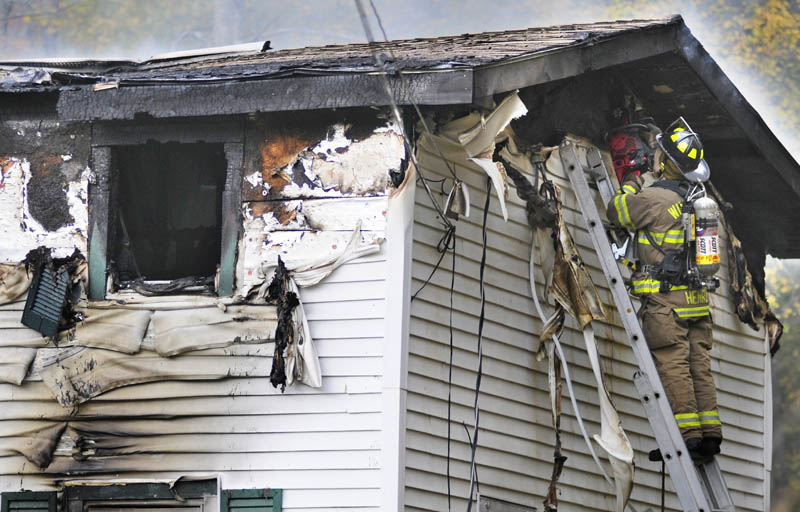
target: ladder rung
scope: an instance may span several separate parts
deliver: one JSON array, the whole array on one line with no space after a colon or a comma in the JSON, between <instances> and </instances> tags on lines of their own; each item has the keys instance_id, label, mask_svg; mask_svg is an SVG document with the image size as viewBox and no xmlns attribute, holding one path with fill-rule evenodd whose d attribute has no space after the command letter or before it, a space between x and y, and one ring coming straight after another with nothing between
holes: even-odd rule
<instances>
[{"instance_id":1,"label":"ladder rung","mask_svg":"<svg viewBox=\"0 0 800 512\"><path fill-rule=\"evenodd\" d=\"M608 204L614 193L607 169L597 148L589 148L586 154L587 167L580 162L574 144L566 140L560 147L560 157L571 184L614 300L640 369L634 375L634 382L683 510L698 512L731 512L735 510L721 471L716 460L696 467L690 457L674 417L653 361L633 305L603 228L603 224L587 179L587 174L593 177L604 203Z\"/></svg>"}]
</instances>

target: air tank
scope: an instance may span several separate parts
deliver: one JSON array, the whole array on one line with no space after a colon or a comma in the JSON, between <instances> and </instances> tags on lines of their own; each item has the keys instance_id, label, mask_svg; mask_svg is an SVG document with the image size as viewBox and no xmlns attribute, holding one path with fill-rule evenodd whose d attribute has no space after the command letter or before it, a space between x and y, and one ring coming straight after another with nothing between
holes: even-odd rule
<instances>
[{"instance_id":1,"label":"air tank","mask_svg":"<svg viewBox=\"0 0 800 512\"><path fill-rule=\"evenodd\" d=\"M693 204L695 215L695 232L696 264L700 273L711 278L717 273L720 267L720 258L718 232L718 207L715 201L708 197L702 197L695 200Z\"/></svg>"}]
</instances>

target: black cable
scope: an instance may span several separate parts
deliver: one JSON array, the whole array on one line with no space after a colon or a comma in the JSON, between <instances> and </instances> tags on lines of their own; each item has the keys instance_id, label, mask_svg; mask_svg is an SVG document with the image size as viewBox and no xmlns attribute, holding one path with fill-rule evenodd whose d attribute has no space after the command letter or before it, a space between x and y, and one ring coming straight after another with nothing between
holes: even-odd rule
<instances>
[{"instance_id":1,"label":"black cable","mask_svg":"<svg viewBox=\"0 0 800 512\"><path fill-rule=\"evenodd\" d=\"M377 52L377 47L361 0L354 0L366 36L370 46L373 50L373 57L376 63L383 71L379 75L390 104L391 111L398 128L402 136L405 148L418 173L424 188L434 208L440 217L441 222L447 227L453 226L447 218L441 207L435 199L418 163L414 149L406 133L394 95L388 80L388 72L384 60ZM445 164L456 180L455 171L451 169L450 164L439 151ZM372 6L373 10L378 19L378 24L383 27L373 3ZM430 134L426 124L422 119L425 130ZM398 74L401 84L403 80L402 74ZM437 148L437 144L433 141Z\"/></svg>"},{"instance_id":2,"label":"black cable","mask_svg":"<svg viewBox=\"0 0 800 512\"><path fill-rule=\"evenodd\" d=\"M443 154L439 146L432 137L433 137L432 133L427 124L417 103L410 97L410 102L414 108L424 129L431 138L431 140L438 153L454 180L457 180L457 176L455 171ZM374 4L373 0L369 0L373 12L377 20L379 28L385 41L388 42L388 37L386 32L384 29L381 18ZM389 53L393 61L397 62L393 51L389 48ZM402 74L398 73L398 75L402 82Z\"/></svg>"},{"instance_id":3,"label":"black cable","mask_svg":"<svg viewBox=\"0 0 800 512\"><path fill-rule=\"evenodd\" d=\"M484 278L486 262L487 242L487 224L491 193L491 180L487 177L487 182L486 199L484 207L482 229L482 253L479 274L480 304L480 311L477 340L478 364L475 392L474 406L475 420L474 435L472 443L470 469L470 476L469 497L467 507L467 512L471 512L472 508L472 500L474 493L476 474L475 458L479 433L479 408L478 403L480 388L482 377L482 335L485 317L485 295Z\"/></svg>"},{"instance_id":4,"label":"black cable","mask_svg":"<svg viewBox=\"0 0 800 512\"><path fill-rule=\"evenodd\" d=\"M462 426L464 427L470 446L472 443L472 439L467 426L465 422L462 421ZM476 467L475 471L475 475L476 487L478 493L480 493L480 487L478 473Z\"/></svg>"},{"instance_id":5,"label":"black cable","mask_svg":"<svg viewBox=\"0 0 800 512\"><path fill-rule=\"evenodd\" d=\"M451 409L452 401L451 397L452 385L453 356L454 352L453 321L453 312L454 306L453 302L454 292L454 285L456 270L456 253L455 248L456 240L454 227L453 232L453 243L451 273L450 296L449 327L449 362L448 385L447 412L447 471L447 485L448 511L451 511L451 481L450 468L451 446Z\"/></svg>"},{"instance_id":6,"label":"black cable","mask_svg":"<svg viewBox=\"0 0 800 512\"><path fill-rule=\"evenodd\" d=\"M455 250L455 226L451 224L451 225L445 227L445 232L437 244L437 250L440 254L439 258L429 275L423 283L411 297L411 301L415 300L418 295L430 282L434 274L439 268L448 249Z\"/></svg>"}]
</instances>

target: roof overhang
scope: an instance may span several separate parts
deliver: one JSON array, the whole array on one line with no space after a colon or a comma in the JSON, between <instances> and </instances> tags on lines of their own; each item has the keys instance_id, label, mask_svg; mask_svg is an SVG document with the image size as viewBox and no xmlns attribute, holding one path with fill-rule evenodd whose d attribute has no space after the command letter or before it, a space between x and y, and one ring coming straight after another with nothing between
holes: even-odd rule
<instances>
[{"instance_id":1,"label":"roof overhang","mask_svg":"<svg viewBox=\"0 0 800 512\"><path fill-rule=\"evenodd\" d=\"M794 204L800 197L800 167L758 114L693 36L679 16L641 28L589 36L563 45L477 65L450 64L391 72L386 78L399 105L487 105L495 95L607 69L631 70L637 68L645 70L639 89L650 95L647 107L659 110L662 118L685 112L695 113L699 106L707 107L711 121L704 126L694 126L709 144L718 147L716 159L709 157L716 180L731 176L718 187L739 205L750 196L760 201L775 195L781 203ZM222 77L209 73L203 80L159 79L158 74L110 83L86 83L60 86L57 107L59 118L66 121L113 120L131 119L140 114L158 118L209 116L388 105L382 72L359 69L297 69L286 75L258 74L257 68L243 75ZM777 233L763 234L744 212L738 213L752 239L760 237L762 248L779 257L800 257L800 226L787 230L783 242ZM677 92L667 95L652 94L648 79L665 62L702 92L699 96ZM759 167L769 179L763 180L757 196L748 193L750 172L747 165ZM722 154L741 142L740 159Z\"/></svg>"},{"instance_id":2,"label":"roof overhang","mask_svg":"<svg viewBox=\"0 0 800 512\"><path fill-rule=\"evenodd\" d=\"M244 80L228 80L196 82L186 81L145 82L140 85L86 85L63 89L58 104L59 116L65 120L99 120L130 119L137 114L146 114L157 118L170 117L243 114L255 112L269 112L388 105L381 72L348 72L321 74L315 72L309 75L259 79L256 75ZM675 17L669 23L645 30L634 30L604 38L590 39L549 51L539 52L478 67L453 67L396 72L387 77L396 102L401 105L469 105L491 95L572 76L676 50L676 37L684 25L680 17Z\"/></svg>"}]
</instances>

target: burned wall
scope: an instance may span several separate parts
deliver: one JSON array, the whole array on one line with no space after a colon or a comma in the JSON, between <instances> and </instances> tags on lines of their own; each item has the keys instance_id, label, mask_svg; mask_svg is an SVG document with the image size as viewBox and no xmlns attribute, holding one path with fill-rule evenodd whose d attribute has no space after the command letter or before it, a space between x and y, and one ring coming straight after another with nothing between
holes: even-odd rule
<instances>
[{"instance_id":1,"label":"burned wall","mask_svg":"<svg viewBox=\"0 0 800 512\"><path fill-rule=\"evenodd\" d=\"M529 108L530 114L511 123L521 143L555 145L568 133L579 134L602 148L607 148L606 133L617 124L611 120L611 111L621 106L625 95L633 95L662 130L678 117L682 115L699 134L706 150L706 159L712 170L712 181L733 208L725 213L737 236L742 240L750 271L760 292L764 292L764 263L766 254L786 255L795 241L792 210L795 201L791 189L779 181L773 172L764 172L763 157L722 107L708 92L697 76L674 55L666 54L657 58L640 60L611 68L587 73L573 78L550 82L521 90L519 95ZM749 212L772 210L774 222L765 224Z\"/></svg>"},{"instance_id":2,"label":"burned wall","mask_svg":"<svg viewBox=\"0 0 800 512\"><path fill-rule=\"evenodd\" d=\"M401 172L405 164L405 153L401 133L383 110L353 109L342 111L299 112L263 115L249 120L246 129L242 192L243 236L239 251L237 282L240 293L250 289L262 281L260 269L263 262L275 259L278 255L287 260L310 261L325 254L334 254L344 249L354 229L359 228L364 243L374 243L383 239L388 194L392 186L390 175Z\"/></svg>"},{"instance_id":3,"label":"burned wall","mask_svg":"<svg viewBox=\"0 0 800 512\"><path fill-rule=\"evenodd\" d=\"M112 148L145 144L151 140L191 143L199 141L224 145L228 166L241 164L241 179L225 185L226 197L234 198L239 233L234 297L181 294L146 298L129 289L106 293L106 301L79 302L83 321L52 340L20 324L25 295L0 304L0 368L13 369L18 379L0 384L0 491L57 489L61 481L75 479L173 479L189 474L217 473L227 489L265 485L286 489L285 498L300 503L322 502L337 507L379 506L380 494L385 278L387 270L383 245L393 173L402 173L406 156L400 132L381 110L360 110L279 115L254 115L248 118L182 120L184 127L113 125L99 123L92 128L93 144ZM22 204L30 195L28 184L40 170L36 154L44 147L61 159L46 159L50 189L61 191L73 206L72 182L85 187L91 179L88 126L71 138L64 125L49 124L29 141L28 125L14 124L26 133L4 135L6 187L15 178L17 219L4 225L38 222L34 233L20 227L18 239L57 248L85 235L86 219L68 208L71 218L48 216L50 232ZM262 296L271 281L270 269L280 256L290 271L302 304L292 309L289 325L279 326L280 309ZM271 384L276 345L288 329L294 342L284 353L286 372L294 376L283 391ZM28 249L16 250L0 241L0 250L8 261L21 261ZM51 131L81 146L81 150L43 141ZM344 478L352 488L327 497L332 486ZM241 160L229 160L233 145L241 149ZM81 231L67 231L82 221ZM219 123L228 123L224 138Z\"/></svg>"},{"instance_id":4,"label":"burned wall","mask_svg":"<svg viewBox=\"0 0 800 512\"><path fill-rule=\"evenodd\" d=\"M76 248L85 254L86 247L88 183L90 179L89 162L91 129L87 123L62 123L50 120L6 121L0 123L0 220L0 262L20 261L28 251L41 245L47 245L61 255L72 253Z\"/></svg>"}]
</instances>

